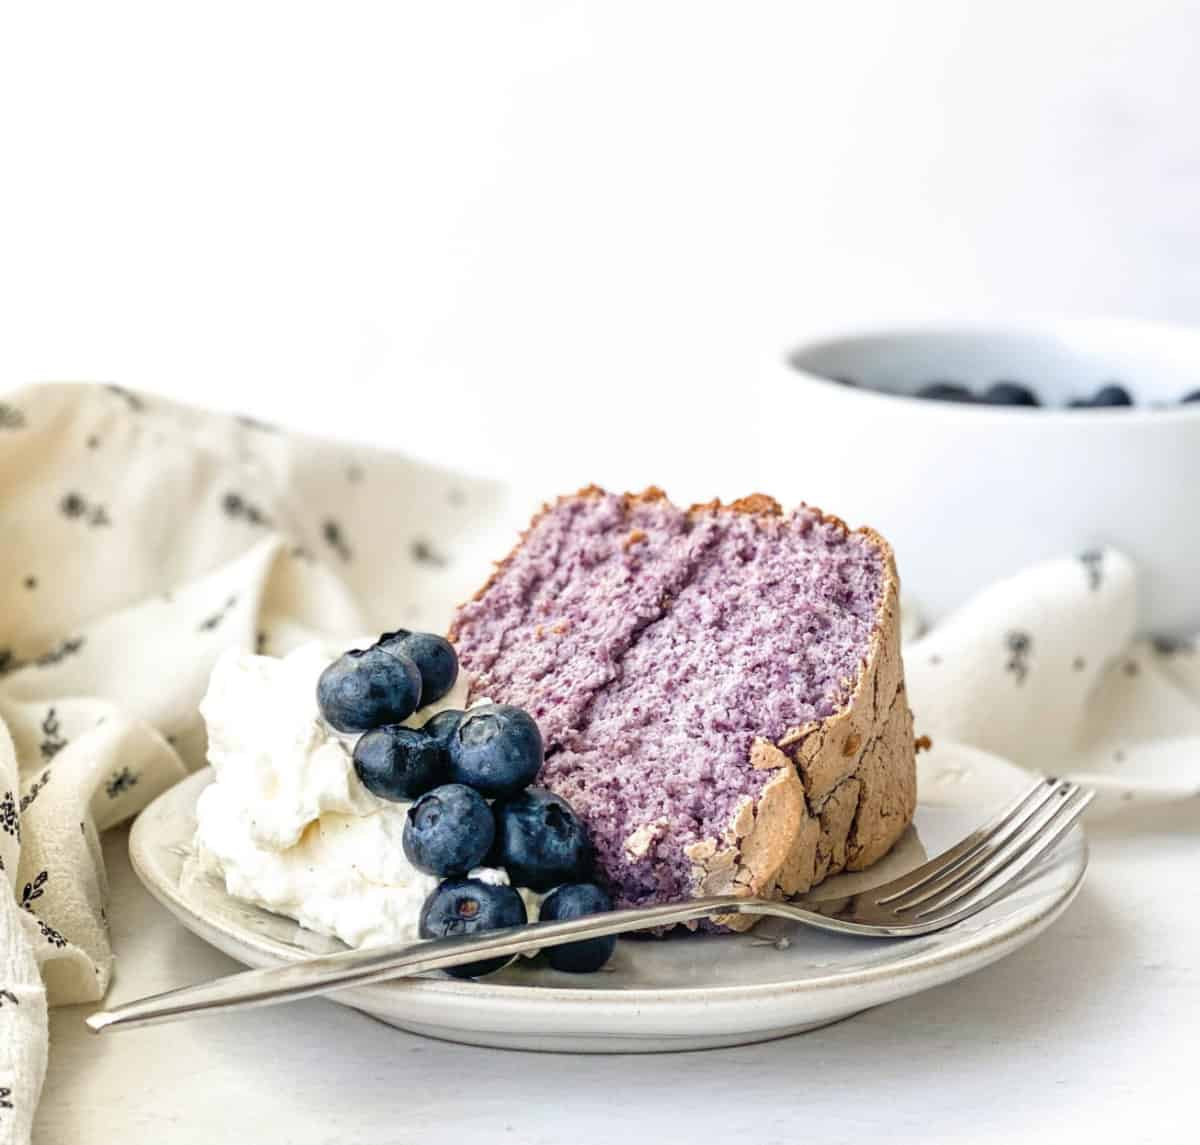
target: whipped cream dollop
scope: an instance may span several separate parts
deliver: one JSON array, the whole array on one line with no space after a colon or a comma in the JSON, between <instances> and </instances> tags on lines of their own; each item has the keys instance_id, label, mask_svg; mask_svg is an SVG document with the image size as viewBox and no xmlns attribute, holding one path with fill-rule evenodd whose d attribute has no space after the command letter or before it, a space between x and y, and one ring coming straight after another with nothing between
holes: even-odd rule
<instances>
[{"instance_id":1,"label":"whipped cream dollop","mask_svg":"<svg viewBox=\"0 0 1200 1145\"><path fill-rule=\"evenodd\" d=\"M206 723L215 781L202 792L197 805L196 855L222 875L228 894L297 920L302 926L357 947L417 939L420 909L440 880L415 869L403 854L402 835L408 803L381 800L362 787L352 767L353 737L339 735L322 720L316 702L317 677L335 656L320 644L312 642L279 659L231 650L218 659L200 709ZM466 707L467 681L462 676L450 693L406 722L418 727L439 710ZM484 869L471 874L495 883L508 883L504 870ZM523 893L529 908L537 903Z\"/></svg>"}]
</instances>

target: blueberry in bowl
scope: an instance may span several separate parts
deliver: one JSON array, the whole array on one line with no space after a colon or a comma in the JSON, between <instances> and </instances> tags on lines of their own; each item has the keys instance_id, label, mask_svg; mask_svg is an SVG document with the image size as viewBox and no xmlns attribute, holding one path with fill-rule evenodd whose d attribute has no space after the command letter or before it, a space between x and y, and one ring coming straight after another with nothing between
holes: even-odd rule
<instances>
[{"instance_id":1,"label":"blueberry in bowl","mask_svg":"<svg viewBox=\"0 0 1200 1145\"><path fill-rule=\"evenodd\" d=\"M393 655L411 660L420 672L421 692L419 706L423 707L435 702L447 694L457 679L459 667L457 655L449 641L439 635L399 629L382 635L375 646Z\"/></svg>"},{"instance_id":2,"label":"blueberry in bowl","mask_svg":"<svg viewBox=\"0 0 1200 1145\"><path fill-rule=\"evenodd\" d=\"M325 669L318 680L317 693L318 707L329 724L337 730L345 733L366 731L387 724L400 723L417 711L421 697L421 676L416 664L409 658L390 654L376 645L364 650L348 650Z\"/></svg>"},{"instance_id":3,"label":"blueberry in bowl","mask_svg":"<svg viewBox=\"0 0 1200 1145\"><path fill-rule=\"evenodd\" d=\"M935 381L926 384L916 391L916 396L928 400L932 400L961 403L973 403L976 399L968 388L958 383L945 381Z\"/></svg>"},{"instance_id":4,"label":"blueberry in bowl","mask_svg":"<svg viewBox=\"0 0 1200 1145\"><path fill-rule=\"evenodd\" d=\"M548 790L531 788L508 799L497 802L493 809L496 825L494 860L503 865L514 885L547 892L560 884L585 881L590 873L592 862L592 850L586 829L566 800Z\"/></svg>"},{"instance_id":5,"label":"blueberry in bowl","mask_svg":"<svg viewBox=\"0 0 1200 1145\"><path fill-rule=\"evenodd\" d=\"M610 911L613 905L606 892L594 884L585 883L559 885L543 902L539 912L539 921L565 921ZM546 952L550 965L556 970L574 973L589 973L597 971L607 963L615 948L616 938L614 934L548 947Z\"/></svg>"},{"instance_id":6,"label":"blueberry in bowl","mask_svg":"<svg viewBox=\"0 0 1200 1145\"><path fill-rule=\"evenodd\" d=\"M989 405L1037 407L1042 404L1031 388L1019 382L1000 380L989 385L982 395L982 401Z\"/></svg>"},{"instance_id":7,"label":"blueberry in bowl","mask_svg":"<svg viewBox=\"0 0 1200 1145\"><path fill-rule=\"evenodd\" d=\"M528 920L524 903L519 894L510 886L494 885L478 879L463 878L444 881L431 894L423 906L419 921L419 933L422 938L431 939L480 934L488 931L524 925ZM511 957L498 957L446 969L446 973L459 978L475 978L497 971L510 961Z\"/></svg>"},{"instance_id":8,"label":"blueberry in bowl","mask_svg":"<svg viewBox=\"0 0 1200 1145\"><path fill-rule=\"evenodd\" d=\"M443 745L424 731L393 724L369 730L358 739L353 751L353 765L358 778L372 794L389 801L412 801L448 780L448 762Z\"/></svg>"},{"instance_id":9,"label":"blueberry in bowl","mask_svg":"<svg viewBox=\"0 0 1200 1145\"><path fill-rule=\"evenodd\" d=\"M1082 399L1074 399L1069 404L1071 408L1104 408L1133 406L1134 402L1128 390L1122 385L1115 383L1110 383L1102 386L1091 397Z\"/></svg>"},{"instance_id":10,"label":"blueberry in bowl","mask_svg":"<svg viewBox=\"0 0 1200 1145\"><path fill-rule=\"evenodd\" d=\"M449 753L452 781L472 787L488 798L499 798L516 794L534 781L543 761L543 741L536 722L522 709L508 705L489 704L469 709L449 736Z\"/></svg>"},{"instance_id":11,"label":"blueberry in bowl","mask_svg":"<svg viewBox=\"0 0 1200 1145\"><path fill-rule=\"evenodd\" d=\"M451 783L435 788L421 796L408 810L402 836L402 847L410 863L420 871L440 877L460 876L481 865L491 850L495 836L495 826L492 810L478 792L464 785Z\"/></svg>"}]
</instances>

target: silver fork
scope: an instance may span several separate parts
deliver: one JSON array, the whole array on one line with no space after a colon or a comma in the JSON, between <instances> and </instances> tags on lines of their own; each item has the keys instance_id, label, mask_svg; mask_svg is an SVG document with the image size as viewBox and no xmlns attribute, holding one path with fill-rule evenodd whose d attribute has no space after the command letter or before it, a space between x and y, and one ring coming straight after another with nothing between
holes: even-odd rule
<instances>
[{"instance_id":1,"label":"silver fork","mask_svg":"<svg viewBox=\"0 0 1200 1145\"><path fill-rule=\"evenodd\" d=\"M610 912L563 922L545 922L469 936L352 950L286 965L237 973L206 983L177 989L94 1013L85 1020L93 1032L137 1028L197 1015L280 1003L340 989L457 966L482 959L504 957L582 939L735 914L778 916L824 930L861 936L899 938L922 935L954 925L986 908L1009 892L1025 872L1066 834L1094 795L1072 782L1047 779L1038 781L996 817L945 852L896 879L849 896L785 901L719 896Z\"/></svg>"}]
</instances>

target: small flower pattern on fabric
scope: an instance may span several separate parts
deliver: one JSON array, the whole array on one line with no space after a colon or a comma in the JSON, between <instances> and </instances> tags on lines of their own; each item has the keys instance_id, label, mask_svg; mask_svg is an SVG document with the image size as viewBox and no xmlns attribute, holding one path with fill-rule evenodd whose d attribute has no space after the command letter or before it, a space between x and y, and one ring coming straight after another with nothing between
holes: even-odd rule
<instances>
[{"instance_id":1,"label":"small flower pattern on fabric","mask_svg":"<svg viewBox=\"0 0 1200 1145\"><path fill-rule=\"evenodd\" d=\"M114 799L132 789L137 784L139 776L131 771L128 767L124 767L112 775L105 785L105 791L108 798Z\"/></svg>"},{"instance_id":2,"label":"small flower pattern on fabric","mask_svg":"<svg viewBox=\"0 0 1200 1145\"><path fill-rule=\"evenodd\" d=\"M1104 581L1104 553L1099 550L1089 550L1080 554L1078 558L1084 568L1087 578L1090 591L1098 591Z\"/></svg>"},{"instance_id":3,"label":"small flower pattern on fabric","mask_svg":"<svg viewBox=\"0 0 1200 1145\"><path fill-rule=\"evenodd\" d=\"M247 428L261 432L276 434L280 432L279 427L271 423L249 415L236 415L236 421L240 424Z\"/></svg>"},{"instance_id":4,"label":"small flower pattern on fabric","mask_svg":"<svg viewBox=\"0 0 1200 1145\"><path fill-rule=\"evenodd\" d=\"M59 503L59 511L69 519L82 521L91 527L106 527L113 524L105 506L97 502L89 502L87 498L79 492L71 491L64 495Z\"/></svg>"},{"instance_id":5,"label":"small flower pattern on fabric","mask_svg":"<svg viewBox=\"0 0 1200 1145\"><path fill-rule=\"evenodd\" d=\"M222 495L221 502L221 510L230 519L244 521L252 526L265 527L272 525L271 519L263 510L236 491L229 491Z\"/></svg>"},{"instance_id":6,"label":"small flower pattern on fabric","mask_svg":"<svg viewBox=\"0 0 1200 1145\"><path fill-rule=\"evenodd\" d=\"M85 646L85 638L80 636L64 640L60 645L36 658L33 662L36 667L46 667L54 665L69 657L78 653Z\"/></svg>"},{"instance_id":7,"label":"small flower pattern on fabric","mask_svg":"<svg viewBox=\"0 0 1200 1145\"><path fill-rule=\"evenodd\" d=\"M1023 684L1028 673L1028 658L1032 648L1032 638L1028 633L1021 631L1013 631L1007 634L1006 643L1009 655L1005 669L1014 675L1018 685Z\"/></svg>"},{"instance_id":8,"label":"small flower pattern on fabric","mask_svg":"<svg viewBox=\"0 0 1200 1145\"><path fill-rule=\"evenodd\" d=\"M42 790L46 787L51 776L51 769L46 769L30 787L26 794L21 797L19 805L20 812L24 813L33 803Z\"/></svg>"},{"instance_id":9,"label":"small flower pattern on fabric","mask_svg":"<svg viewBox=\"0 0 1200 1145\"><path fill-rule=\"evenodd\" d=\"M322 536L326 543L330 546L343 562L349 562L352 558L351 550L347 542L341 525L335 520L331 518L325 521L322 526Z\"/></svg>"},{"instance_id":10,"label":"small flower pattern on fabric","mask_svg":"<svg viewBox=\"0 0 1200 1145\"><path fill-rule=\"evenodd\" d=\"M20 906L32 914L35 913L33 904L44 895L49 879L49 871L44 869L37 874L33 880L24 884L21 895ZM40 933L49 943L57 948L65 948L67 940L60 932L40 918L36 920Z\"/></svg>"},{"instance_id":11,"label":"small flower pattern on fabric","mask_svg":"<svg viewBox=\"0 0 1200 1145\"><path fill-rule=\"evenodd\" d=\"M1194 655L1197 650L1197 641L1195 637L1183 637L1159 636L1152 639L1151 643L1155 652L1161 656Z\"/></svg>"},{"instance_id":12,"label":"small flower pattern on fabric","mask_svg":"<svg viewBox=\"0 0 1200 1145\"><path fill-rule=\"evenodd\" d=\"M32 665L38 667L47 667L52 666L77 653L85 646L85 638L81 636L65 640L55 648L31 660L21 658L9 647L0 648L0 677Z\"/></svg>"},{"instance_id":13,"label":"small flower pattern on fabric","mask_svg":"<svg viewBox=\"0 0 1200 1145\"><path fill-rule=\"evenodd\" d=\"M86 639L82 636L66 639L55 649L39 657L34 661L37 667L46 667L56 664L68 657L77 654L84 646Z\"/></svg>"},{"instance_id":14,"label":"small flower pattern on fabric","mask_svg":"<svg viewBox=\"0 0 1200 1145\"><path fill-rule=\"evenodd\" d=\"M66 746L68 742L61 732L61 727L56 708L52 706L48 710L42 722L41 727L43 738L39 746L42 758L47 762L51 760Z\"/></svg>"},{"instance_id":15,"label":"small flower pattern on fabric","mask_svg":"<svg viewBox=\"0 0 1200 1145\"><path fill-rule=\"evenodd\" d=\"M412 542L410 548L411 556L416 563L425 565L435 568L444 568L448 563L448 559L434 548L427 540L417 539Z\"/></svg>"},{"instance_id":16,"label":"small flower pattern on fabric","mask_svg":"<svg viewBox=\"0 0 1200 1145\"><path fill-rule=\"evenodd\" d=\"M144 399L138 394L122 386L110 383L106 388L112 393L122 399L131 411L139 413L144 412L146 407Z\"/></svg>"},{"instance_id":17,"label":"small flower pattern on fabric","mask_svg":"<svg viewBox=\"0 0 1200 1145\"><path fill-rule=\"evenodd\" d=\"M20 905L25 909L31 911L33 902L44 894L45 885L48 881L48 870L41 870L31 882L25 883L22 891Z\"/></svg>"},{"instance_id":18,"label":"small flower pattern on fabric","mask_svg":"<svg viewBox=\"0 0 1200 1145\"><path fill-rule=\"evenodd\" d=\"M57 948L61 949L67 947L67 940L59 931L52 927L43 920L39 919L37 921L39 929L44 938L52 945Z\"/></svg>"},{"instance_id":19,"label":"small flower pattern on fabric","mask_svg":"<svg viewBox=\"0 0 1200 1145\"><path fill-rule=\"evenodd\" d=\"M197 628L199 632L210 632L217 629L237 603L237 595L231 595L218 610L202 620Z\"/></svg>"},{"instance_id":20,"label":"small flower pattern on fabric","mask_svg":"<svg viewBox=\"0 0 1200 1145\"><path fill-rule=\"evenodd\" d=\"M5 791L0 800L0 830L20 841L20 820L13 791Z\"/></svg>"}]
</instances>

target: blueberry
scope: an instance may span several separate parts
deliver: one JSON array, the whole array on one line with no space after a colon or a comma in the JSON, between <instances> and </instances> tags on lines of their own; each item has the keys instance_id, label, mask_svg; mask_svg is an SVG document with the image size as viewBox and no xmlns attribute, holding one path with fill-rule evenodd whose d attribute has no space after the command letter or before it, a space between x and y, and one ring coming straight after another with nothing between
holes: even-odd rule
<instances>
[{"instance_id":1,"label":"blueberry","mask_svg":"<svg viewBox=\"0 0 1200 1145\"><path fill-rule=\"evenodd\" d=\"M1018 382L1006 381L996 381L989 386L984 393L982 400L988 404L1008 406L1026 406L1035 407L1041 404L1034 392L1028 387Z\"/></svg>"},{"instance_id":2,"label":"blueberry","mask_svg":"<svg viewBox=\"0 0 1200 1145\"><path fill-rule=\"evenodd\" d=\"M388 654L377 646L363 650L352 650L345 653L325 669L317 683L317 700L321 713L334 728L342 732L362 731L405 720L416 710L420 699L421 679L416 665L409 659Z\"/></svg>"},{"instance_id":3,"label":"blueberry","mask_svg":"<svg viewBox=\"0 0 1200 1145\"><path fill-rule=\"evenodd\" d=\"M1180 399L1181 403L1196 403L1200 402L1200 389L1196 389L1186 394Z\"/></svg>"},{"instance_id":4,"label":"blueberry","mask_svg":"<svg viewBox=\"0 0 1200 1145\"><path fill-rule=\"evenodd\" d=\"M492 847L495 835L495 825L491 809L479 793L460 784L445 784L424 794L408 809L402 837L403 850L412 865L421 871L442 877L463 875L480 865Z\"/></svg>"},{"instance_id":5,"label":"blueberry","mask_svg":"<svg viewBox=\"0 0 1200 1145\"><path fill-rule=\"evenodd\" d=\"M542 903L539 913L539 921L569 920L612 910L610 897L597 885L586 883L560 885ZM617 937L610 935L549 947L546 952L551 966L557 970L575 973L590 973L598 970L611 958Z\"/></svg>"},{"instance_id":6,"label":"blueberry","mask_svg":"<svg viewBox=\"0 0 1200 1145\"><path fill-rule=\"evenodd\" d=\"M376 645L391 654L410 658L417 666L421 677L422 688L419 706L423 707L440 699L448 693L457 679L459 666L457 655L452 645L443 637L428 633L416 633L403 629L399 629L394 632L382 634Z\"/></svg>"},{"instance_id":7,"label":"blueberry","mask_svg":"<svg viewBox=\"0 0 1200 1145\"><path fill-rule=\"evenodd\" d=\"M925 385L916 391L916 396L925 399L963 403L970 403L976 400L968 388L957 383L942 381L935 381Z\"/></svg>"},{"instance_id":8,"label":"blueberry","mask_svg":"<svg viewBox=\"0 0 1200 1145\"><path fill-rule=\"evenodd\" d=\"M1131 395L1121 384L1111 383L1101 387L1091 398L1072 400L1069 405L1073 408L1097 408L1131 406L1134 404Z\"/></svg>"},{"instance_id":9,"label":"blueberry","mask_svg":"<svg viewBox=\"0 0 1200 1145\"><path fill-rule=\"evenodd\" d=\"M413 800L448 780L448 760L443 745L423 732L399 725L387 725L367 732L356 743L353 753L354 768L362 784L377 797L394 801Z\"/></svg>"},{"instance_id":10,"label":"blueberry","mask_svg":"<svg viewBox=\"0 0 1200 1145\"><path fill-rule=\"evenodd\" d=\"M490 798L512 795L529 785L535 779L543 759L542 737L535 721L524 710L506 705L485 705L468 710L449 740L451 776L455 782L469 785Z\"/></svg>"},{"instance_id":11,"label":"blueberry","mask_svg":"<svg viewBox=\"0 0 1200 1145\"><path fill-rule=\"evenodd\" d=\"M476 879L456 879L442 882L429 896L422 908L419 921L419 936L429 939L473 934L522 925L528 921L525 905L519 894L511 886L495 886ZM459 978L474 978L499 970L512 959L501 956L447 969L446 973Z\"/></svg>"},{"instance_id":12,"label":"blueberry","mask_svg":"<svg viewBox=\"0 0 1200 1145\"><path fill-rule=\"evenodd\" d=\"M450 738L457 729L462 720L465 712L455 709L446 709L436 714L426 721L422 728L426 734L441 744L444 750L448 751Z\"/></svg>"},{"instance_id":13,"label":"blueberry","mask_svg":"<svg viewBox=\"0 0 1200 1145\"><path fill-rule=\"evenodd\" d=\"M543 892L561 884L586 881L591 863L591 849L586 830L568 803L560 797L544 789L532 788L494 806L497 836L495 854L515 885Z\"/></svg>"},{"instance_id":14,"label":"blueberry","mask_svg":"<svg viewBox=\"0 0 1200 1145\"><path fill-rule=\"evenodd\" d=\"M1133 400L1126 388L1118 384L1107 384L1097 391L1092 400L1093 406L1101 407L1122 406L1133 406Z\"/></svg>"}]
</instances>

